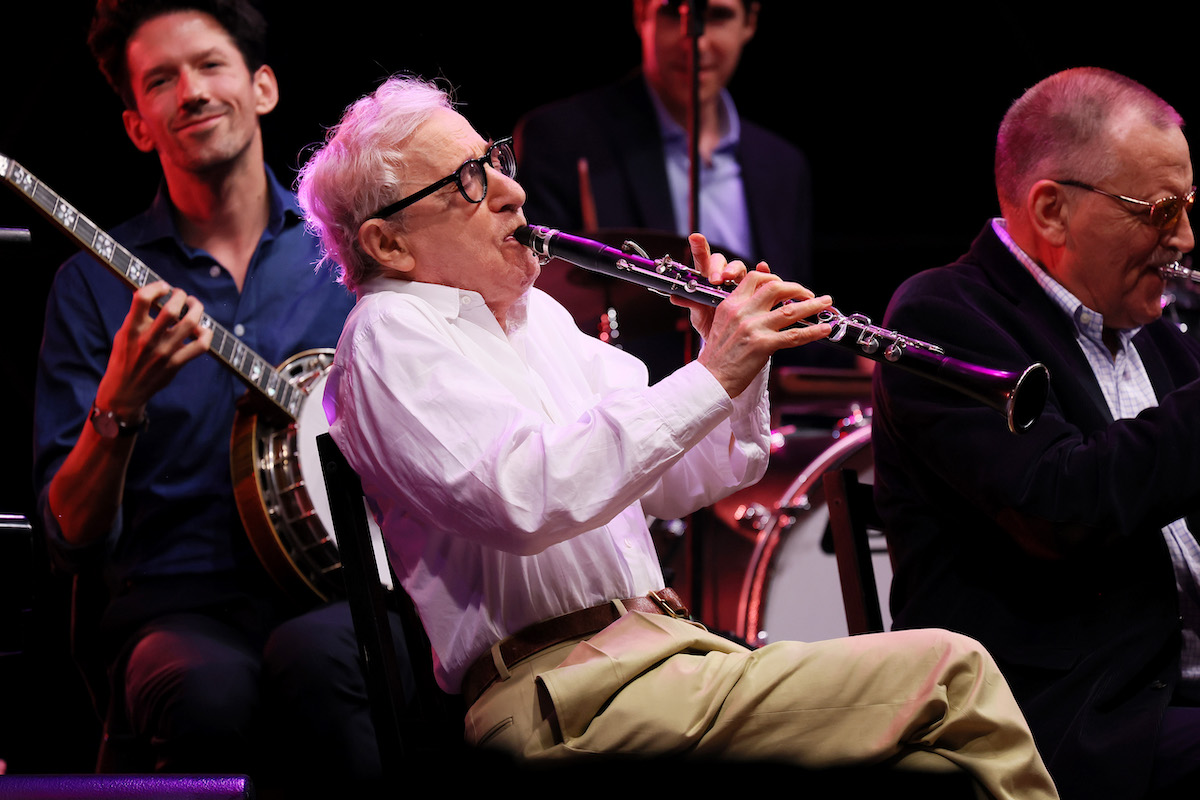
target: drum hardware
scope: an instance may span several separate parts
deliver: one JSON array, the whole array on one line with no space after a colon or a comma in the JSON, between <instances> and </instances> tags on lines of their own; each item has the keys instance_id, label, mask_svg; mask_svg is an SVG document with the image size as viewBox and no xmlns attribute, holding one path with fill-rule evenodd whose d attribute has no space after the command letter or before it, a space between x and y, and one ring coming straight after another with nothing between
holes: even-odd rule
<instances>
[{"instance_id":1,"label":"drum hardware","mask_svg":"<svg viewBox=\"0 0 1200 800\"><path fill-rule=\"evenodd\" d=\"M773 515L788 512L796 513L810 511L812 507L805 495L797 498L787 507L770 508L762 502L739 503L733 512L733 517L741 529L755 532L763 530L772 520ZM859 403L851 403L848 412L834 423L830 438L836 440L848 435L853 431L870 425L872 412L870 407L863 408ZM786 448L801 431L796 425L785 425L770 431L770 444L772 459ZM795 518L785 516L775 519L776 524L791 524Z\"/></svg>"},{"instance_id":2,"label":"drum hardware","mask_svg":"<svg viewBox=\"0 0 1200 800\"><path fill-rule=\"evenodd\" d=\"M829 521L822 479L829 469L848 468L858 471L861 481L870 482L873 476L873 456L870 446L871 426L868 418L862 425L842 434L806 465L779 498L772 513L757 530L756 544L743 580L734 634L755 646L781 640L813 641L847 635L838 569L828 537ZM891 564L881 535L872 554L879 592L885 597L890 582Z\"/></svg>"},{"instance_id":3,"label":"drum hardware","mask_svg":"<svg viewBox=\"0 0 1200 800\"><path fill-rule=\"evenodd\" d=\"M609 305L600 316L598 327L598 338L602 341L623 349L620 339L620 320L617 308L613 305ZM649 258L645 251L630 242L626 243L638 248L637 252L644 258Z\"/></svg>"},{"instance_id":4,"label":"drum hardware","mask_svg":"<svg viewBox=\"0 0 1200 800\"><path fill-rule=\"evenodd\" d=\"M748 530L760 531L770 522L772 511L760 503L740 504L734 512L734 517L742 528Z\"/></svg>"},{"instance_id":5,"label":"drum hardware","mask_svg":"<svg viewBox=\"0 0 1200 800\"><path fill-rule=\"evenodd\" d=\"M839 420L832 434L833 439L838 439L852 431L871 424L872 410L869 406L865 410L857 403L853 403L847 416Z\"/></svg>"},{"instance_id":6,"label":"drum hardware","mask_svg":"<svg viewBox=\"0 0 1200 800\"><path fill-rule=\"evenodd\" d=\"M654 530L658 531L664 534L669 538L674 539L682 538L686 533L687 529L687 524L686 520L677 518L673 519L658 519L653 519Z\"/></svg>"},{"instance_id":7,"label":"drum hardware","mask_svg":"<svg viewBox=\"0 0 1200 800\"><path fill-rule=\"evenodd\" d=\"M618 341L620 337L618 310L614 307L610 305L605 312L601 314L598 327L598 338L602 341L614 345L620 349L622 344Z\"/></svg>"},{"instance_id":8,"label":"drum hardware","mask_svg":"<svg viewBox=\"0 0 1200 800\"><path fill-rule=\"evenodd\" d=\"M796 477L811 472L811 465L842 441L858 436L857 429L847 429L836 439L833 434L843 420L861 416L865 424L869 419L871 410L869 403L839 396L809 409L804 421L774 427L770 434L771 455L766 474L756 483L717 501L697 515L696 522L707 550L702 583L708 590L705 622L716 629L733 633L743 628L743 612L739 610L748 567L765 531L774 530L780 538L794 537L793 526L804 527L812 517L823 514L824 496L821 490L796 492ZM814 545L813 554L819 568L835 576L836 567L819 545ZM853 467L858 468L860 456L855 456ZM823 538L826 526L822 525L819 540ZM856 401L861 403L857 411L852 404ZM734 633L737 638L744 639L744 634Z\"/></svg>"}]
</instances>

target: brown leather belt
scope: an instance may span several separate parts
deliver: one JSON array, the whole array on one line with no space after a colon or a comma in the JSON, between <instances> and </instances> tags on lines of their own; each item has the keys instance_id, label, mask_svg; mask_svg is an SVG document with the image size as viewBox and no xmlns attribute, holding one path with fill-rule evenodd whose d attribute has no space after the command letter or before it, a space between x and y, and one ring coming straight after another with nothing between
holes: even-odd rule
<instances>
[{"instance_id":1,"label":"brown leather belt","mask_svg":"<svg viewBox=\"0 0 1200 800\"><path fill-rule=\"evenodd\" d=\"M509 667L561 642L596 634L622 615L612 601L545 620L531 625L501 641L498 645L501 661ZM500 677L490 648L470 666L464 676L462 684L462 696L468 708ZM626 610L684 618L689 618L689 612L673 589L667 588L644 596L620 601Z\"/></svg>"}]
</instances>

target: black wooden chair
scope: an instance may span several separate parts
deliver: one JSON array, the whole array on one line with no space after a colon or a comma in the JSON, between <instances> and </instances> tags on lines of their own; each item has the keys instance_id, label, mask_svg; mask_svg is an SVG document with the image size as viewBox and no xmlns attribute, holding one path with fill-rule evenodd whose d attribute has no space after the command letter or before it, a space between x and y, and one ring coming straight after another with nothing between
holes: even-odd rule
<instances>
[{"instance_id":1,"label":"black wooden chair","mask_svg":"<svg viewBox=\"0 0 1200 800\"><path fill-rule=\"evenodd\" d=\"M405 762L424 754L444 755L447 749L462 746L463 709L460 698L443 693L434 678L431 646L411 600L394 579L391 593L381 582L365 506L361 481L327 432L316 437L342 566L347 598L366 671L367 685L386 783L401 776ZM416 688L415 697L405 700L395 643L387 617L390 606L400 614Z\"/></svg>"},{"instance_id":2,"label":"black wooden chair","mask_svg":"<svg viewBox=\"0 0 1200 800\"><path fill-rule=\"evenodd\" d=\"M869 530L882 530L882 524L874 502L872 485L860 483L855 470L838 468L825 472L822 478L828 509L849 634L883 632L884 626L871 552Z\"/></svg>"}]
</instances>

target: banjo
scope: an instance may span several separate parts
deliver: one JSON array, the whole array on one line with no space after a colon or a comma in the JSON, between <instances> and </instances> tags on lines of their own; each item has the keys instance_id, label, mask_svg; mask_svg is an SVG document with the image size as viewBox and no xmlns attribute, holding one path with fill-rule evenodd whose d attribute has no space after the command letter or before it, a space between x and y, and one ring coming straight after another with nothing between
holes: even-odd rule
<instances>
[{"instance_id":1,"label":"banjo","mask_svg":"<svg viewBox=\"0 0 1200 800\"><path fill-rule=\"evenodd\" d=\"M255 552L267 571L285 592L299 600L328 600L343 593L341 565L315 438L329 429L320 401L324 383L333 360L333 349L310 350L295 355L276 368L205 313L200 324L214 331L209 353L238 376L250 389L238 406L231 435L231 471L237 510ZM145 264L18 163L0 153L0 178L36 207L49 220L135 290L161 279ZM382 583L392 589L381 533L368 512L374 550Z\"/></svg>"}]
</instances>

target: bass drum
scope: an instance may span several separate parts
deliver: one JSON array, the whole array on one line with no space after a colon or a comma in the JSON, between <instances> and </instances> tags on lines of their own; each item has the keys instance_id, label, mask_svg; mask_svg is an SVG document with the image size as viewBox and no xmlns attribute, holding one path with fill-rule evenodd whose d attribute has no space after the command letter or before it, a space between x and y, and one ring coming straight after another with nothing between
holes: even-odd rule
<instances>
[{"instance_id":1,"label":"bass drum","mask_svg":"<svg viewBox=\"0 0 1200 800\"><path fill-rule=\"evenodd\" d=\"M754 647L774 641L815 641L847 636L848 632L839 577L829 529L829 516L821 478L827 470L839 468L855 469L862 483L873 482L873 460L870 424L845 432L803 470L783 494L773 514L760 531L743 584L739 605L739 629L735 632ZM886 629L891 623L886 601L892 570L883 533L871 530L872 558Z\"/></svg>"}]
</instances>

